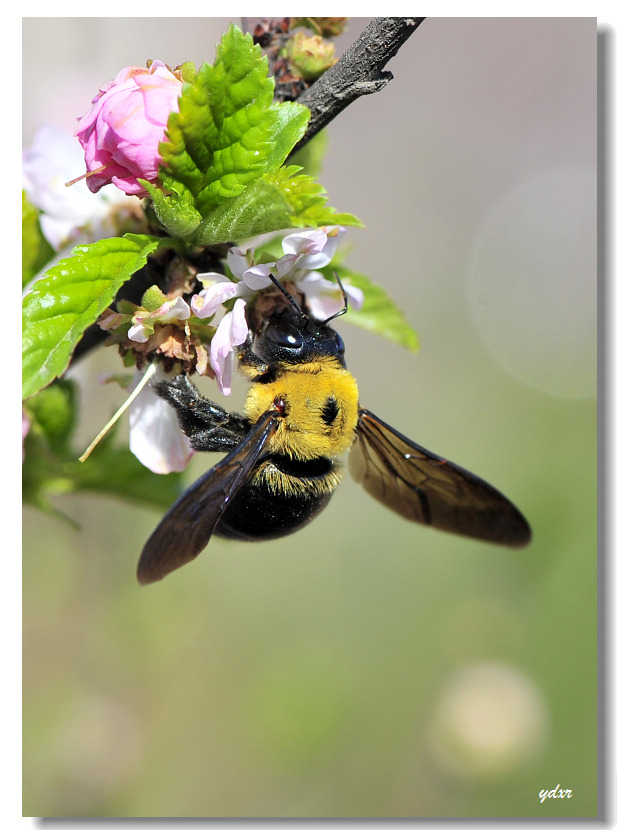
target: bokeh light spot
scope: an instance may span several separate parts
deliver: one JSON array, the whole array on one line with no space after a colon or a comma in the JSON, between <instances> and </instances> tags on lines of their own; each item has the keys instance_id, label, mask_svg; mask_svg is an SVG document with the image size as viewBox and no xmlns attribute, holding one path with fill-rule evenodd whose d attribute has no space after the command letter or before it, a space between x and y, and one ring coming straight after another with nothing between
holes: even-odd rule
<instances>
[{"instance_id":1,"label":"bokeh light spot","mask_svg":"<svg viewBox=\"0 0 617 830\"><path fill-rule=\"evenodd\" d=\"M519 379L548 393L569 397L588 397L595 394L596 382L597 293L596 172L593 167L561 166L536 176L508 194L491 212L476 239L469 279L469 298L475 324L487 347L499 364Z\"/></svg>"}]
</instances>

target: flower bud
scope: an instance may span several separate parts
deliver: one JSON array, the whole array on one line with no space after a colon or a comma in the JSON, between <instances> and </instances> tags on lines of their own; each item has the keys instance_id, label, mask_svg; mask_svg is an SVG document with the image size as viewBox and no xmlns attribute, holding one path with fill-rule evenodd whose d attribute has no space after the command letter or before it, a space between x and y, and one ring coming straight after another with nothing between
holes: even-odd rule
<instances>
[{"instance_id":1,"label":"flower bud","mask_svg":"<svg viewBox=\"0 0 617 830\"><path fill-rule=\"evenodd\" d=\"M290 64L299 76L308 81L315 80L336 62L335 47L332 42L328 42L318 35L309 36L298 30L286 46L285 52Z\"/></svg>"},{"instance_id":2,"label":"flower bud","mask_svg":"<svg viewBox=\"0 0 617 830\"><path fill-rule=\"evenodd\" d=\"M162 61L153 61L149 68L129 67L122 70L113 81L106 83L92 101L92 107L78 122L75 134L85 151L86 166L89 173L87 180L89 189L95 193L106 184L112 183L129 195L147 196L138 179L156 181L160 160L159 143L165 139L165 131L170 112L177 112L182 83Z\"/></svg>"},{"instance_id":3,"label":"flower bud","mask_svg":"<svg viewBox=\"0 0 617 830\"><path fill-rule=\"evenodd\" d=\"M291 18L290 24L291 28L303 26L311 29L318 34L324 37L331 37L340 35L344 31L349 18L345 17L301 17L299 18Z\"/></svg>"}]
</instances>

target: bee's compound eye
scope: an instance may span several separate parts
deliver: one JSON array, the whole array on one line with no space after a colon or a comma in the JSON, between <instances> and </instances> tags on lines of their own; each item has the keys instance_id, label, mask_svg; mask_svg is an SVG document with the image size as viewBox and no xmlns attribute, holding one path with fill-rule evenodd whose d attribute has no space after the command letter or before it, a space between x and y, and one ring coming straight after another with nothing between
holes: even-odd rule
<instances>
[{"instance_id":1,"label":"bee's compound eye","mask_svg":"<svg viewBox=\"0 0 617 830\"><path fill-rule=\"evenodd\" d=\"M345 353L345 345L343 340L340 334L336 333L335 342L336 348L337 350L341 355Z\"/></svg>"},{"instance_id":2,"label":"bee's compound eye","mask_svg":"<svg viewBox=\"0 0 617 830\"><path fill-rule=\"evenodd\" d=\"M289 325L282 321L277 321L269 324L265 334L266 338L270 344L292 350L298 350L302 348L304 344L304 338L297 328Z\"/></svg>"}]
</instances>

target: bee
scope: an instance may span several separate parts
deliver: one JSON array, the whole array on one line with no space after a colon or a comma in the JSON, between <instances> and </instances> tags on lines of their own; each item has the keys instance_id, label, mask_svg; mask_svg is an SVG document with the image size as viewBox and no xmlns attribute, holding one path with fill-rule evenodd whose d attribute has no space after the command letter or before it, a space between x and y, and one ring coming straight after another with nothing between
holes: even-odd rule
<instances>
[{"instance_id":1,"label":"bee","mask_svg":"<svg viewBox=\"0 0 617 830\"><path fill-rule=\"evenodd\" d=\"M271 278L285 298L283 306L271 313L238 351L238 369L251 382L243 414L231 413L201 395L184 373L155 385L156 392L176 409L180 426L196 451L229 453L200 478L170 508L144 546L136 573L141 584L155 582L193 559L207 546L212 535L246 541L272 540L293 533L312 521L327 505L342 477L342 458L349 452L350 475L374 498L404 518L442 530L513 548L526 545L532 536L528 523L515 506L491 485L457 465L426 450L359 405L358 388L353 375L346 369L344 340L329 324L347 311L347 298L343 289L344 307L323 322L308 314L275 278Z\"/></svg>"}]
</instances>

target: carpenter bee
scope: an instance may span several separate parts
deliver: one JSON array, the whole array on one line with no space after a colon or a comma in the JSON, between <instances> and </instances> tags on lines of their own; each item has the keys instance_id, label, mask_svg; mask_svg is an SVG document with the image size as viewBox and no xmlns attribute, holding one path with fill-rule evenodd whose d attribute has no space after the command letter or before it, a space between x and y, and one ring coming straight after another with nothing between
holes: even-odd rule
<instances>
[{"instance_id":1,"label":"carpenter bee","mask_svg":"<svg viewBox=\"0 0 617 830\"><path fill-rule=\"evenodd\" d=\"M231 413L200 395L184 373L155 385L156 391L176 409L180 425L196 451L229 453L193 484L168 511L146 543L138 564L138 580L142 585L156 581L195 558L207 545L212 535L247 541L274 539L295 532L316 517L325 508L342 477L342 457L349 451L350 474L375 499L405 518L443 530L514 548L528 544L532 535L528 523L514 505L496 489L473 474L417 445L359 404L356 381L345 366L343 338L328 324L347 311L347 297L341 310L323 322L306 313L286 289L272 278L285 298L285 305L268 316L238 351L238 369L251 382L243 414Z\"/></svg>"}]
</instances>

